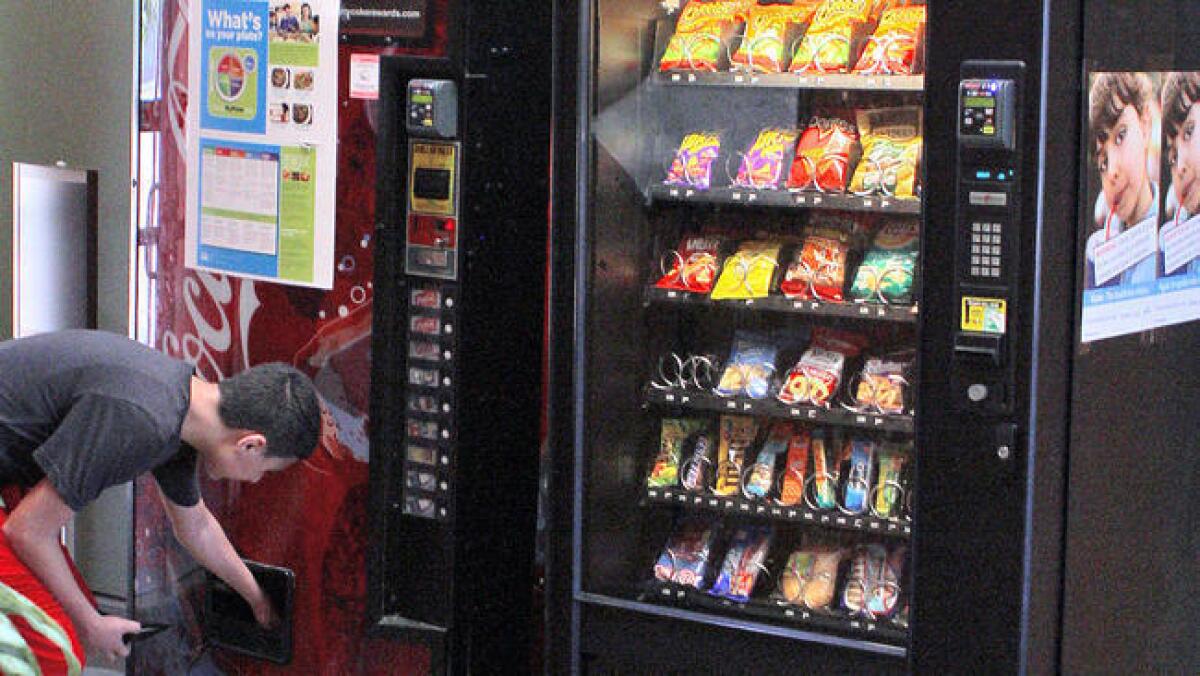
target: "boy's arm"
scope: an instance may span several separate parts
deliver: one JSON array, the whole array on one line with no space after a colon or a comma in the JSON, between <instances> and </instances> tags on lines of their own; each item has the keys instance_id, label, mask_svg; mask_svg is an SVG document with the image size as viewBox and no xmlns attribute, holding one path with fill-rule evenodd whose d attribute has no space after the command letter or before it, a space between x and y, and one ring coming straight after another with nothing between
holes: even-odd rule
<instances>
[{"instance_id":1,"label":"boy's arm","mask_svg":"<svg viewBox=\"0 0 1200 676\"><path fill-rule=\"evenodd\" d=\"M114 616L101 616L91 604L78 585L64 557L59 538L61 530L74 513L47 479L43 479L18 505L3 526L3 533L12 549L53 595L75 626L85 646L109 657L128 656L129 648L123 641L124 634L137 632L140 628L140 623Z\"/></svg>"},{"instance_id":2,"label":"boy's arm","mask_svg":"<svg viewBox=\"0 0 1200 676\"><path fill-rule=\"evenodd\" d=\"M232 546L222 528L201 499L195 506L185 507L175 504L164 496L162 500L176 536L179 541L200 564L224 581L247 601L254 613L255 618L262 626L273 626L276 621L274 609L269 599Z\"/></svg>"}]
</instances>

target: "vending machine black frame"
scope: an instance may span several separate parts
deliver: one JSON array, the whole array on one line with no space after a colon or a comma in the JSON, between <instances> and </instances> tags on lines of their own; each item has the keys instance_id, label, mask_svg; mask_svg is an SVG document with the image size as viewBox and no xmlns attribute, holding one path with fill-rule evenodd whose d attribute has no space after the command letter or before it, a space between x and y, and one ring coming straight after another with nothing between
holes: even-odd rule
<instances>
[{"instance_id":1,"label":"vending machine black frame","mask_svg":"<svg viewBox=\"0 0 1200 676\"><path fill-rule=\"evenodd\" d=\"M376 635L430 645L433 673L525 672L535 660L534 559L540 444L548 186L550 46L549 8L531 7L516 13L495 0L450 2L449 43L445 58L383 56L380 69L375 287L372 346L370 522L368 589L370 627ZM408 181L407 85L415 78L449 80L457 87L458 150L457 273L454 279L428 280L406 273ZM427 282L439 284L443 308L439 321L452 324L453 334L445 333L442 373L450 384L439 391L442 460L440 501L447 511L438 519L421 519L403 513L404 470L409 356L407 337L411 290Z\"/></svg>"},{"instance_id":2,"label":"vending machine black frame","mask_svg":"<svg viewBox=\"0 0 1200 676\"><path fill-rule=\"evenodd\" d=\"M1007 1L986 5L930 0L925 101L925 186L923 218L920 368L922 389L917 415L917 501L913 543L914 591L911 643L903 656L889 657L843 642L753 631L736 620L666 609L653 614L581 590L577 533L581 525L579 471L583 390L575 375L584 367L575 348L582 336L594 242L589 240L589 200L597 187L588 178L593 142L588 122L603 94L595 81L601 27L596 2L556 2L554 193L552 203L552 302L550 535L547 565L550 599L547 616L548 673L582 673L590 670L736 670L756 673L881 671L956 672L971 669L1049 673L1067 667L1061 661L1063 564L1073 349L1077 206L1080 158L1082 2ZM953 273L958 221L959 150L956 141L958 84L965 77L987 77L991 65L1018 79L1021 156L1015 187L1020 215L1012 225L1006 258L1018 270L1009 289L1009 334L999 345L1007 374L1004 412L971 411L952 366L960 317Z\"/></svg>"}]
</instances>

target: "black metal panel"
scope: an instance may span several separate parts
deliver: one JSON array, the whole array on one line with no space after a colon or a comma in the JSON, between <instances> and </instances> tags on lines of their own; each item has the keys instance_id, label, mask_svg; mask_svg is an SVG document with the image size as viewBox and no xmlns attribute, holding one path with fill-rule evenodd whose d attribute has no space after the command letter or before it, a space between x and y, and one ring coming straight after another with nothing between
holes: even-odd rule
<instances>
[{"instance_id":1,"label":"black metal panel","mask_svg":"<svg viewBox=\"0 0 1200 676\"><path fill-rule=\"evenodd\" d=\"M1065 421L1066 343L1071 318L1044 306L1050 302L1060 308L1070 295L1069 261L1073 206L1050 192L1074 181L1075 166L1043 148L1051 135L1070 130L1074 107L1062 105L1063 92L1048 93L1043 84L1044 28L1056 35L1049 59L1068 69L1073 62L1069 3L1059 4L1050 22L1042 2L1024 1L989 5L986 19L976 4L931 2L925 123L925 227L923 232L924 300L922 306L922 392L918 407L918 482L915 527L912 665L917 672L942 673L970 668L1053 670L1056 593L1060 578L1057 540ZM1011 365L1011 410L966 415L956 403L965 396L949 363L960 321L960 307L951 276L933 272L952 269L956 236L956 171L957 89L963 61L1002 60L1024 63L1018 133L1023 159L1018 168L1021 218L1006 236L1018 273L1009 292L1007 352ZM1074 141L1069 133L1051 139L1057 153ZM1046 633L1029 643L1030 627ZM1057 72L1053 82L1070 85L1070 79ZM1033 408L1034 384L1041 388Z\"/></svg>"},{"instance_id":2,"label":"black metal panel","mask_svg":"<svg viewBox=\"0 0 1200 676\"><path fill-rule=\"evenodd\" d=\"M1061 669L1068 673L1200 673L1200 644L1197 640L1200 596L1195 573L1200 556L1200 491L1196 491L1200 421L1196 406L1200 393L1196 355L1200 340L1200 324L1196 322L1083 344L1076 343L1072 405L1070 491L1067 520ZM1200 4L1184 0L1136 4L1110 0L1087 3L1083 19L1085 75L1090 72L1200 70ZM1087 231L1080 230L1077 255L1083 257ZM1081 164L1091 161L1089 144L1077 156ZM1086 79L1077 94L1086 97Z\"/></svg>"},{"instance_id":3,"label":"black metal panel","mask_svg":"<svg viewBox=\"0 0 1200 676\"><path fill-rule=\"evenodd\" d=\"M372 534L369 579L373 628L379 635L417 638L434 646L435 669L452 673L527 672L533 658L535 622L532 605L541 412L550 121L549 82L549 7L531 7L515 13L505 2L481 1L455 4L460 20L451 27L461 38L460 60L386 57L381 62L381 102L378 194L379 223L372 401ZM448 478L442 519L423 519L403 514L401 495L405 453L409 291L427 281L404 273L406 164L403 102L405 87L414 76L452 79L458 87L461 153L460 205L456 227L461 271L457 282L438 282L443 293L453 294L453 339L440 344L453 349L453 367L442 372L453 384L439 388L439 403L450 404L452 413L438 412L442 420L453 418L449 441L454 448L439 465L439 476Z\"/></svg>"},{"instance_id":4,"label":"black metal panel","mask_svg":"<svg viewBox=\"0 0 1200 676\"><path fill-rule=\"evenodd\" d=\"M844 674L897 674L906 672L903 658L873 654L846 648L806 644L801 648L794 639L761 635L736 629L699 625L688 621L585 603L581 608L580 672L586 674L614 674L715 673L768 675L837 673Z\"/></svg>"}]
</instances>

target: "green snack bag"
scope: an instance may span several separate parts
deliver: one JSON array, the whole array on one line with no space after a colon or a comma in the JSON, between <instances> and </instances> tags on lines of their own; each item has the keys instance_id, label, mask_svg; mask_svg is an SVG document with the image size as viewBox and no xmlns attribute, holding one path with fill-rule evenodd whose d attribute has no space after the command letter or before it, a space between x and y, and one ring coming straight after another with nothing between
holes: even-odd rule
<instances>
[{"instance_id":1,"label":"green snack bag","mask_svg":"<svg viewBox=\"0 0 1200 676\"><path fill-rule=\"evenodd\" d=\"M918 252L918 228L915 222L906 221L887 224L880 229L857 272L851 290L853 300L905 304L912 302L912 287Z\"/></svg>"}]
</instances>

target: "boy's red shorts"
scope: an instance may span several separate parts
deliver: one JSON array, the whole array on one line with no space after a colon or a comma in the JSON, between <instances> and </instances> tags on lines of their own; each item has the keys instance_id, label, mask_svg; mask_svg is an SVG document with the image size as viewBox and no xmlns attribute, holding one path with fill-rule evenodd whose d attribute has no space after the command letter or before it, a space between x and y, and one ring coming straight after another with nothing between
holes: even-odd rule
<instances>
[{"instance_id":1,"label":"boy's red shorts","mask_svg":"<svg viewBox=\"0 0 1200 676\"><path fill-rule=\"evenodd\" d=\"M32 601L63 627L70 639L75 654L82 666L85 662L85 654L75 628L53 595L21 560L12 549L2 531L0 531L0 580ZM59 646L35 631L21 617L9 616L39 661L40 668L46 676L58 676L67 674L67 663ZM90 591L64 547L64 556L80 587L94 604ZM5 522L8 515L6 509L0 509L0 528ZM7 504L14 504L6 500Z\"/></svg>"}]
</instances>

